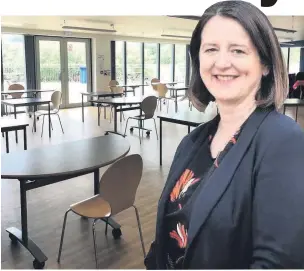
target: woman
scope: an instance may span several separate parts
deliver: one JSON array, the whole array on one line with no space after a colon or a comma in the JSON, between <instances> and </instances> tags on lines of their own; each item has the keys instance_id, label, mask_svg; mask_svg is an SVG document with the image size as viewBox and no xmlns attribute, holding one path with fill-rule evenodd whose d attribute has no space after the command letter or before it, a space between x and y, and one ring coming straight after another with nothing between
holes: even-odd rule
<instances>
[{"instance_id":1,"label":"woman","mask_svg":"<svg viewBox=\"0 0 304 271\"><path fill-rule=\"evenodd\" d=\"M270 268L304 268L304 214L302 210L304 203L304 133L294 120L277 112L287 96L288 84L287 73L278 40L268 19L258 8L244 1L225 1L214 4L207 9L194 30L190 46L190 51L192 62L192 76L189 96L196 107L202 111L211 100L217 103L218 115L212 120L198 127L183 139L177 150L163 191L159 201L155 239L145 260L146 269L227 269Z\"/></svg>"}]
</instances>

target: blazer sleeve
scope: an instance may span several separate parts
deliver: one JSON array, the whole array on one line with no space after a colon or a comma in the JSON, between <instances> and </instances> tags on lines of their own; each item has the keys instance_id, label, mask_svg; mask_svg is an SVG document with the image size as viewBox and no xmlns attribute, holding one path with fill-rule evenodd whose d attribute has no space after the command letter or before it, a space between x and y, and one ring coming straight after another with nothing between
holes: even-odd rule
<instances>
[{"instance_id":1,"label":"blazer sleeve","mask_svg":"<svg viewBox=\"0 0 304 271\"><path fill-rule=\"evenodd\" d=\"M277 137L272 138L272 144L267 147L255 176L252 216L252 230L253 246L251 268L263 269L266 268L272 269L283 268L293 269L300 268L304 268L304 214L303 210L304 206L304 132L295 128L288 132L278 133Z\"/></svg>"}]
</instances>

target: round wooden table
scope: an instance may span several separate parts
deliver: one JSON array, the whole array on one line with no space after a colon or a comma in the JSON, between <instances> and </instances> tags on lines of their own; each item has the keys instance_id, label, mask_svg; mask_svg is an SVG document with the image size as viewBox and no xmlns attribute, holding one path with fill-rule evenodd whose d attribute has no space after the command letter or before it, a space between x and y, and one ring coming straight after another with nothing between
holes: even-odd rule
<instances>
[{"instance_id":1,"label":"round wooden table","mask_svg":"<svg viewBox=\"0 0 304 271\"><path fill-rule=\"evenodd\" d=\"M94 173L94 194L99 194L99 168L109 165L127 154L130 149L130 144L124 137L114 134L54 145L51 145L25 151L3 154L1 158L1 179L18 179L20 183L21 221L21 231L14 227L6 229L12 241L21 243L35 258L33 264L36 269L43 268L47 259L46 255L40 249L28 236L27 217L27 208L26 191L58 182L73 178L90 173ZM119 231L121 235L120 226L113 219L107 221L113 228L113 235L118 236Z\"/></svg>"}]
</instances>

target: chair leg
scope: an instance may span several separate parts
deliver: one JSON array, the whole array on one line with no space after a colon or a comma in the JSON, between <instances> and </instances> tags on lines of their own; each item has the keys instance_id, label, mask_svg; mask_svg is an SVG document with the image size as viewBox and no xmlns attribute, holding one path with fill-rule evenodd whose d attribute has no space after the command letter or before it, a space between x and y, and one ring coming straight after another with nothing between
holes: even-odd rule
<instances>
[{"instance_id":1,"label":"chair leg","mask_svg":"<svg viewBox=\"0 0 304 271\"><path fill-rule=\"evenodd\" d=\"M141 145L141 132L140 134L141 131L140 126L141 128L140 124L141 124L140 120L138 120L138 124L139 130L138 128L139 132L139 137L140 143Z\"/></svg>"},{"instance_id":2,"label":"chair leg","mask_svg":"<svg viewBox=\"0 0 304 271\"><path fill-rule=\"evenodd\" d=\"M34 131L34 124L36 116L34 113L33 117L33 121L32 130L32 134Z\"/></svg>"},{"instance_id":3,"label":"chair leg","mask_svg":"<svg viewBox=\"0 0 304 271\"><path fill-rule=\"evenodd\" d=\"M128 117L125 128L124 136L126 136L126 132L129 118Z\"/></svg>"},{"instance_id":4,"label":"chair leg","mask_svg":"<svg viewBox=\"0 0 304 271\"><path fill-rule=\"evenodd\" d=\"M143 237L142 233L140 220L139 217L138 210L137 210L136 206L133 205L133 207L134 207L137 220L138 227L139 231L140 239L142 247L144 258L146 257L146 253L144 244Z\"/></svg>"},{"instance_id":5,"label":"chair leg","mask_svg":"<svg viewBox=\"0 0 304 271\"><path fill-rule=\"evenodd\" d=\"M52 122L50 117L50 124L52 131L53 129L53 127Z\"/></svg>"},{"instance_id":6,"label":"chair leg","mask_svg":"<svg viewBox=\"0 0 304 271\"><path fill-rule=\"evenodd\" d=\"M106 224L105 231L105 235L107 235L108 227L108 218L106 218Z\"/></svg>"},{"instance_id":7,"label":"chair leg","mask_svg":"<svg viewBox=\"0 0 304 271\"><path fill-rule=\"evenodd\" d=\"M156 135L157 137L157 141L158 139L158 135L156 123L155 119L153 117L155 128Z\"/></svg>"},{"instance_id":8,"label":"chair leg","mask_svg":"<svg viewBox=\"0 0 304 271\"><path fill-rule=\"evenodd\" d=\"M140 120L141 126L140 127L144 128L144 120ZM142 139L144 136L143 133L144 135L144 131L142 128L141 130L141 135Z\"/></svg>"},{"instance_id":9,"label":"chair leg","mask_svg":"<svg viewBox=\"0 0 304 271\"><path fill-rule=\"evenodd\" d=\"M63 240L65 231L66 222L67 218L67 214L72 210L70 209L68 209L65 214L64 218L62 231L60 244L58 256L57 260L58 264L60 261L62 249Z\"/></svg>"},{"instance_id":10,"label":"chair leg","mask_svg":"<svg viewBox=\"0 0 304 271\"><path fill-rule=\"evenodd\" d=\"M113 107L111 105L110 110L110 124L112 120L113 111Z\"/></svg>"},{"instance_id":11,"label":"chair leg","mask_svg":"<svg viewBox=\"0 0 304 271\"><path fill-rule=\"evenodd\" d=\"M41 136L41 138L43 134L44 122L45 115L43 115L42 129Z\"/></svg>"},{"instance_id":12,"label":"chair leg","mask_svg":"<svg viewBox=\"0 0 304 271\"><path fill-rule=\"evenodd\" d=\"M59 114L56 114L58 117L61 127L63 134L64 132L63 127L61 122Z\"/></svg>"},{"instance_id":13,"label":"chair leg","mask_svg":"<svg viewBox=\"0 0 304 271\"><path fill-rule=\"evenodd\" d=\"M97 265L97 258L96 243L96 234L95 229L96 219L94 219L94 221L92 225L93 240L94 246L95 261L96 265L96 270L98 266Z\"/></svg>"}]
</instances>

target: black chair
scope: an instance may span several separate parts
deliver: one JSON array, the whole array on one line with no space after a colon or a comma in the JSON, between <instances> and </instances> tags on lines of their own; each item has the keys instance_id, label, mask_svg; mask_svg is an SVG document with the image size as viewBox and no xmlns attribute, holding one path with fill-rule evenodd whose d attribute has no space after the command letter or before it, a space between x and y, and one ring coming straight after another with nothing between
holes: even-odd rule
<instances>
[{"instance_id":1,"label":"black chair","mask_svg":"<svg viewBox=\"0 0 304 271\"><path fill-rule=\"evenodd\" d=\"M293 73L288 75L289 81L289 93L288 97L291 98L293 98L294 92L293 86L296 81L296 75L297 74Z\"/></svg>"},{"instance_id":2,"label":"black chair","mask_svg":"<svg viewBox=\"0 0 304 271\"><path fill-rule=\"evenodd\" d=\"M297 92L295 93L297 96L296 98L302 99L303 97L303 86L299 86L295 91ZM298 72L296 75L296 81L300 80L304 80L304 72Z\"/></svg>"},{"instance_id":3,"label":"black chair","mask_svg":"<svg viewBox=\"0 0 304 271\"><path fill-rule=\"evenodd\" d=\"M136 116L129 117L127 120L125 128L124 137L126 134L126 130L128 125L128 121L129 119L133 119L138 121L139 126L137 127L134 126L130 128L131 133L135 127L136 128L139 129L139 135L140 145L141 143L141 139L140 130L146 130L147 137L148 136L149 136L151 130L146 128L145 129L143 124L145 120L152 119L154 120L155 130L157 138L158 140L157 128L156 123L154 118L154 114L157 106L157 102L158 98L155 96L149 96L145 98L144 98L140 106L143 113L143 114Z\"/></svg>"}]
</instances>

